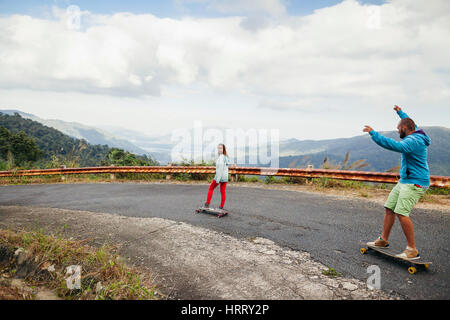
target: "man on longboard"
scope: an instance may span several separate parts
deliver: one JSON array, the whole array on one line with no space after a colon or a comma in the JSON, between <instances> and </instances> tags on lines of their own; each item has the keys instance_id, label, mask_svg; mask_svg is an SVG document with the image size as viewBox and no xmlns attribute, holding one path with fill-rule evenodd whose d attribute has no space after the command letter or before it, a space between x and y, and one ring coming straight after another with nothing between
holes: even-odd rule
<instances>
[{"instance_id":1,"label":"man on longboard","mask_svg":"<svg viewBox=\"0 0 450 320\"><path fill-rule=\"evenodd\" d=\"M397 256L403 258L412 260L420 258L419 254L415 244L413 224L409 216L412 209L426 191L430 184L430 178L429 169L427 161L427 148L430 144L430 139L423 130L419 130L412 119L397 106L394 109L401 119L397 127L400 138L404 140L399 142L382 135L366 125L363 131L369 133L373 141L382 147L392 151L401 153L401 157L400 180L392 190L389 195L387 200L384 205L385 212L382 235L374 241L367 244L379 247L388 247L390 232L397 216L399 220L408 244L405 250Z\"/></svg>"}]
</instances>

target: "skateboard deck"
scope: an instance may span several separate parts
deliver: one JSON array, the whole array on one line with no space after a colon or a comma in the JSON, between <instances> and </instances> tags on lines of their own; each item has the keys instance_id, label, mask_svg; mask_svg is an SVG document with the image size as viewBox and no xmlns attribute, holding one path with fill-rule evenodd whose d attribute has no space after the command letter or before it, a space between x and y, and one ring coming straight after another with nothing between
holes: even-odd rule
<instances>
[{"instance_id":1,"label":"skateboard deck","mask_svg":"<svg viewBox=\"0 0 450 320\"><path fill-rule=\"evenodd\" d=\"M220 218L221 217L228 215L228 211L227 211L223 209L215 208L211 208L201 207L197 209L196 208L196 213L205 213L209 214L214 215Z\"/></svg>"},{"instance_id":2,"label":"skateboard deck","mask_svg":"<svg viewBox=\"0 0 450 320\"><path fill-rule=\"evenodd\" d=\"M428 269L429 265L433 263L428 261L427 261L421 258L421 257L417 259L413 260L402 258L395 256L399 253L394 253L389 247L387 248L383 248L372 246L367 244L368 241L365 241L361 240L360 242L361 248L359 253L364 254L368 252L368 250L373 250L378 252L382 254L393 258L399 260L408 262L410 265L408 269L409 274L413 274L417 272L417 270L414 266L422 266L426 269ZM366 245L367 249L363 247Z\"/></svg>"}]
</instances>

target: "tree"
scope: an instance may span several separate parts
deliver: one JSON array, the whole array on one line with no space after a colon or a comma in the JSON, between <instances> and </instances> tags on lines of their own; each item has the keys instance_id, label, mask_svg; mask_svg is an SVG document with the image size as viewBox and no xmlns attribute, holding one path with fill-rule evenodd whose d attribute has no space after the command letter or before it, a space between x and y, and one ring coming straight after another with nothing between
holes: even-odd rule
<instances>
[{"instance_id":1,"label":"tree","mask_svg":"<svg viewBox=\"0 0 450 320\"><path fill-rule=\"evenodd\" d=\"M5 160L12 157L16 166L19 166L29 161L33 162L39 159L43 156L43 153L36 144L35 140L32 138L27 136L22 130L17 133L12 133L4 127L0 127L0 157ZM9 152L11 155L8 156Z\"/></svg>"},{"instance_id":2,"label":"tree","mask_svg":"<svg viewBox=\"0 0 450 320\"><path fill-rule=\"evenodd\" d=\"M153 160L145 156L137 156L133 154L117 148L111 148L107 156L108 164L112 165L121 166L138 166L153 165L158 164Z\"/></svg>"}]
</instances>

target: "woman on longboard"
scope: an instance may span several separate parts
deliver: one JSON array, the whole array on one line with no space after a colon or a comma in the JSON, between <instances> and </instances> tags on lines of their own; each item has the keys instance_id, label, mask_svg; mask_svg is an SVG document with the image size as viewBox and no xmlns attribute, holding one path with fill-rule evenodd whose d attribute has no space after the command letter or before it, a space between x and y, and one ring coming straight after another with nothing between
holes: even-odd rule
<instances>
[{"instance_id":1,"label":"woman on longboard","mask_svg":"<svg viewBox=\"0 0 450 320\"><path fill-rule=\"evenodd\" d=\"M221 200L221 204L219 208L223 209L225 203L226 197L226 187L228 180L228 167L231 163L228 157L225 145L220 143L218 146L218 152L219 156L216 161L216 173L214 178L209 187L207 198L205 205L206 208L210 208L209 207L214 190L220 184Z\"/></svg>"}]
</instances>

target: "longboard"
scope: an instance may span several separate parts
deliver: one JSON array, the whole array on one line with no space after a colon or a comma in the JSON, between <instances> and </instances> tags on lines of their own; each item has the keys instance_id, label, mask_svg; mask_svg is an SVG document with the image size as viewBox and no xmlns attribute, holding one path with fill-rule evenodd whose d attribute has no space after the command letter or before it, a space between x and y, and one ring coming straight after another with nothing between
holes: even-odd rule
<instances>
[{"instance_id":1,"label":"longboard","mask_svg":"<svg viewBox=\"0 0 450 320\"><path fill-rule=\"evenodd\" d=\"M398 260L407 261L410 265L407 271L411 274L416 274L417 270L415 266L422 266L426 269L428 269L430 264L432 264L432 262L426 261L421 258L421 257L417 259L413 260L398 257L395 255L397 254L392 252L392 249L386 248L382 248L366 244L369 241L365 241L361 240L360 243L361 246L360 253L363 254L367 253L369 250L373 250ZM365 245L367 249L364 247Z\"/></svg>"},{"instance_id":2,"label":"longboard","mask_svg":"<svg viewBox=\"0 0 450 320\"><path fill-rule=\"evenodd\" d=\"M213 215L218 217L219 218L228 215L229 212L223 209L215 208L211 208L201 207L195 210L196 213L205 213Z\"/></svg>"}]
</instances>

